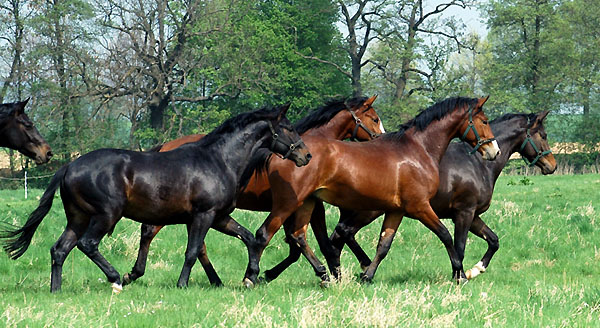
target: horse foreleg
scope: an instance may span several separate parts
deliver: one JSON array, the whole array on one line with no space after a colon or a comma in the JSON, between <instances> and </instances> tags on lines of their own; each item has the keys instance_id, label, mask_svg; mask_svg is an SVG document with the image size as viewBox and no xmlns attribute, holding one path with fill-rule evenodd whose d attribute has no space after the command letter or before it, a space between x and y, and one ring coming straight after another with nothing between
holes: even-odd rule
<instances>
[{"instance_id":1,"label":"horse foreleg","mask_svg":"<svg viewBox=\"0 0 600 328\"><path fill-rule=\"evenodd\" d=\"M474 218L470 228L470 231L474 234L483 239L488 243L488 248L481 261L476 264L473 269L470 270L472 275L473 272L479 271L479 273L485 272L488 267L491 260L495 253L499 248L499 241L498 237L485 223L477 214Z\"/></svg>"},{"instance_id":2,"label":"horse foreleg","mask_svg":"<svg viewBox=\"0 0 600 328\"><path fill-rule=\"evenodd\" d=\"M388 212L385 216L375 256L372 262L361 276L361 280L365 282L371 282L378 267L381 262L386 256L391 246L394 237L399 225L401 222L404 214L400 212Z\"/></svg>"},{"instance_id":3,"label":"horse foreleg","mask_svg":"<svg viewBox=\"0 0 600 328\"><path fill-rule=\"evenodd\" d=\"M442 224L437 215L433 210L428 202L427 202L420 205L418 209L408 212L411 217L417 219L438 236L446 248L450 259L453 271L453 279L458 283L466 280L466 276L463 270L462 262L457 255L452 241L452 237L446 227Z\"/></svg>"},{"instance_id":4,"label":"horse foreleg","mask_svg":"<svg viewBox=\"0 0 600 328\"><path fill-rule=\"evenodd\" d=\"M469 208L460 210L456 215L454 219L454 248L457 256L460 262L464 261L464 256L465 248L469 230L473 222L474 210L473 208ZM480 273L479 272L468 270L465 274L467 279L473 278Z\"/></svg>"},{"instance_id":5,"label":"horse foreleg","mask_svg":"<svg viewBox=\"0 0 600 328\"><path fill-rule=\"evenodd\" d=\"M204 244L204 240L207 232L215 219L215 215L214 211L206 211L208 212L197 213L192 220L192 221L188 226L188 241L186 250L184 264L177 283L177 287L186 287L188 284L190 274L193 266L201 253L202 248ZM205 260L208 260L207 256Z\"/></svg>"},{"instance_id":6,"label":"horse foreleg","mask_svg":"<svg viewBox=\"0 0 600 328\"><path fill-rule=\"evenodd\" d=\"M291 225L292 218L290 218L284 222L284 228L286 236L285 240L289 247L289 253L287 257L279 263L272 268L265 271L265 277L266 281L271 281L275 279L292 264L298 261L302 252L299 246L292 240L288 237L293 233L292 228L292 223Z\"/></svg>"},{"instance_id":7,"label":"horse foreleg","mask_svg":"<svg viewBox=\"0 0 600 328\"><path fill-rule=\"evenodd\" d=\"M149 252L149 248L150 244L157 233L161 230L162 226L158 226L146 224L142 224L141 226L140 245L137 258L135 263L130 273L126 273L123 277L123 285L126 285L134 281L144 275L147 259Z\"/></svg>"},{"instance_id":8,"label":"horse foreleg","mask_svg":"<svg viewBox=\"0 0 600 328\"><path fill-rule=\"evenodd\" d=\"M246 287L251 288L258 282L258 276L260 269L259 263L263 252L275 233L279 230L286 219L294 212L297 207L289 208L286 210L275 210L271 212L265 221L257 231L255 235L255 241L256 239L255 247L252 253L252 256L249 256L249 260L246 272L243 281Z\"/></svg>"}]
</instances>

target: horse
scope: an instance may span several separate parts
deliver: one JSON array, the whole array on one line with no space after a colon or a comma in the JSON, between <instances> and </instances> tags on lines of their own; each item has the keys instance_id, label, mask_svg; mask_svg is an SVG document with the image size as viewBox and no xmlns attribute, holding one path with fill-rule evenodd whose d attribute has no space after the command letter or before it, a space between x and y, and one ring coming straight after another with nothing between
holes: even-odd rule
<instances>
[{"instance_id":1,"label":"horse","mask_svg":"<svg viewBox=\"0 0 600 328\"><path fill-rule=\"evenodd\" d=\"M329 101L323 106L313 111L293 126L303 138L310 136L321 138L344 140L345 139L370 140L385 132L382 122L372 106L377 96L369 97L356 97L345 100L337 99ZM237 208L258 211L269 211L272 205L269 182L266 171L255 171L246 187L238 197L236 204ZM128 284L144 275L150 244L162 226L143 224L141 228L140 246L137 259L131 271L123 276L123 283ZM199 141L204 135L200 134L194 134L173 140L153 148L149 151L170 151L190 142ZM199 259L207 274L210 283L215 286L222 286L221 281L207 257L201 257ZM268 171L280 167L280 158L273 158L270 162ZM229 222L224 225L234 226L238 224L233 218L229 218ZM312 140L304 141L310 150L312 146ZM315 263L314 258L309 254L309 262ZM288 170L297 171L295 167L289 165ZM317 274L322 275L322 271L320 267ZM302 173L309 167L302 167Z\"/></svg>"},{"instance_id":2,"label":"horse","mask_svg":"<svg viewBox=\"0 0 600 328\"><path fill-rule=\"evenodd\" d=\"M430 207L429 200L435 195L439 182L439 163L451 139L458 137L475 147L472 152L478 152L487 160L493 160L500 152L483 110L483 105L488 98L475 98L455 97L439 102L425 110L403 126L398 132L385 134L371 141L356 143L321 139L319 143L311 144L312 159L304 172L288 176L284 172L271 169L269 173L273 199L272 211L256 233L256 247L249 261L244 280L246 287L253 287L258 281L260 256L275 233L292 213L296 212L294 218L286 226L287 238L301 249L301 253L312 252L306 242L305 234L317 199L342 208L361 210L385 210L386 216L375 259L362 277L362 281L371 281L377 267L386 255L398 226L404 215L417 219L434 232L446 247L452 264L454 279L459 280L465 276L462 265L453 247L451 235Z\"/></svg>"},{"instance_id":3,"label":"horse","mask_svg":"<svg viewBox=\"0 0 600 328\"><path fill-rule=\"evenodd\" d=\"M25 107L29 99L24 101L12 103L6 103L0 104L0 147L6 147L18 151L24 155L34 160L37 165L47 163L53 155L49 144L46 142L25 112Z\"/></svg>"},{"instance_id":4,"label":"horse","mask_svg":"<svg viewBox=\"0 0 600 328\"><path fill-rule=\"evenodd\" d=\"M142 223L158 225L187 224L188 240L184 263L177 285L186 288L192 267L199 255L207 232L211 225L216 225L235 208L236 196L246 183L254 169L264 166L269 151L260 151L263 147L282 155L298 166L305 166L311 157L306 147L285 116L289 104L272 109L265 108L252 112L241 114L226 121L200 141L188 144L170 152L146 153L116 149L102 149L93 151L64 166L53 176L36 209L22 228L5 231L0 235L4 240L4 250L15 260L26 251L37 228L51 207L54 194L59 186L67 220L67 227L52 248L51 292L59 291L62 283L62 266L69 253L75 245L103 271L115 292L120 292L122 288L120 275L115 269L98 251L98 245L103 236L113 231L115 225L123 216ZM238 234L246 234L251 241L253 236L247 229L237 226L231 228Z\"/></svg>"},{"instance_id":5,"label":"horse","mask_svg":"<svg viewBox=\"0 0 600 328\"><path fill-rule=\"evenodd\" d=\"M544 175L551 174L556 170L556 162L548 144L543 123L549 112L545 111L535 114L507 114L490 122L490 126L501 148L501 156L493 161L483 161L479 157L469 156L465 143L451 143L440 163L440 183L436 194L430 203L439 218L451 218L455 224L454 247L459 259L463 260L467 235L469 231L487 242L488 248L482 259L472 268L465 272L466 278L471 279L486 271L494 254L499 248L498 237L480 217L490 206L494 187L499 175L513 153L518 152L528 166L538 166ZM384 213L383 211L356 211L340 209L340 219L331 236L331 244L334 248L333 258L327 260L333 264L331 271L338 273L342 248L346 244L357 258L363 270L371 264L370 259L354 238L358 231ZM273 268L265 272L269 280L277 278L288 266L297 261L300 250L291 243L289 256ZM326 235L325 231L315 232L316 236Z\"/></svg>"}]
</instances>

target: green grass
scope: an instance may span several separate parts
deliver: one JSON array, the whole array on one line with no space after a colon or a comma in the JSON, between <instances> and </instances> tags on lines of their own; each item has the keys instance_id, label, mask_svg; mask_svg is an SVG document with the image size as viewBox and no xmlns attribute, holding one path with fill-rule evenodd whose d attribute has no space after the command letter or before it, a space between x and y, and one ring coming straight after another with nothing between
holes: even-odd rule
<instances>
[{"instance_id":1,"label":"green grass","mask_svg":"<svg viewBox=\"0 0 600 328\"><path fill-rule=\"evenodd\" d=\"M58 196L50 213L40 226L27 253L15 262L0 253L0 326L37 327L50 326L99 327L206 327L217 326L256 327L397 326L524 327L581 327L600 326L600 175L531 177L504 176L498 181L493 203L483 218L500 238L500 247L487 272L461 287L451 283L451 268L447 254L440 241L417 221L405 218L388 256L381 265L372 285L361 285L356 278L359 267L349 251L342 254L344 278L327 289L322 289L307 261L303 259L284 273L279 279L251 290L244 289L241 282L247 262L246 249L239 240L211 231L206 238L209 256L225 284L224 288L210 288L201 266L195 265L188 289L174 288L183 260L186 238L185 228L181 226L166 227L152 244L146 275L117 295L113 294L102 272L78 250L71 252L64 266L62 292L56 295L49 294L50 258L49 249L59 236L66 222ZM122 275L130 269L136 256L140 224L124 219L118 224L114 235L103 240L100 250ZM24 200L22 191L0 191L0 204L4 220L21 225L36 205L42 190L33 190L28 200ZM261 268L270 268L288 252L280 231L264 253ZM488 244L471 234L466 249L465 268L469 268L480 260ZM381 219L357 234L357 238L371 256L377 242ZM258 228L266 214L237 211L232 215L252 231ZM330 230L336 222L337 209L327 208ZM452 222L444 221L452 232ZM310 245L317 248L311 235Z\"/></svg>"}]
</instances>

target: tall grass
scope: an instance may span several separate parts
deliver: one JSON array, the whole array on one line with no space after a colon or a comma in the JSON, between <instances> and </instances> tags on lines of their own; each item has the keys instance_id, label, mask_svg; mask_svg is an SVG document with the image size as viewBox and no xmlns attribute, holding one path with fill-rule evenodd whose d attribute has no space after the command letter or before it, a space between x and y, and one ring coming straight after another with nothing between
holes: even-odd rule
<instances>
[{"instance_id":1,"label":"tall grass","mask_svg":"<svg viewBox=\"0 0 600 328\"><path fill-rule=\"evenodd\" d=\"M451 268L447 254L440 241L417 221L405 219L395 239L390 253L378 270L373 284L363 285L358 282L359 267L349 251L342 254L343 278L326 289L319 288L319 282L306 260L302 259L276 280L251 290L244 289L241 282L247 261L246 249L239 240L211 231L207 237L208 254L225 284L223 288L211 288L200 265L195 265L188 289L174 288L182 264L186 241L185 227L174 226L163 229L152 245L146 275L117 295L113 294L101 271L77 249L71 252L64 266L62 292L56 295L49 294L50 250L66 224L59 198L35 235L30 249L16 262L0 254L0 325L11 327L73 326L112 327L199 327L216 326L257 327L400 326L421 327L477 326L482 327L515 326L587 327L600 325L600 215L600 175L566 176L503 176L499 179L491 208L482 217L500 238L500 247L487 272L465 285L457 286L451 281ZM140 225L124 219L117 225L114 235L103 240L100 250L121 273L127 272L135 260ZM36 205L42 190L34 190L26 201L20 192L0 190L0 203L4 220L21 225ZM280 231L265 251L260 267L266 270L288 253ZM470 234L466 250L465 269L479 261L488 244ZM357 239L372 256L376 245L381 219L357 234ZM253 232L258 228L267 214L237 211L232 215ZM327 208L330 230L337 220L337 209ZM444 220L445 224L452 230L452 221ZM317 248L312 235L309 244Z\"/></svg>"}]
</instances>

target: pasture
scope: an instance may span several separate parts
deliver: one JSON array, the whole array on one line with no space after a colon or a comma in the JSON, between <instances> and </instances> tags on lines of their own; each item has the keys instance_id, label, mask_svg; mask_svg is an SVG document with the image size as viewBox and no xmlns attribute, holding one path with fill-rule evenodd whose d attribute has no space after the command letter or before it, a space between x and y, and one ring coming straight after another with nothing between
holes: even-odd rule
<instances>
[{"instance_id":1,"label":"pasture","mask_svg":"<svg viewBox=\"0 0 600 328\"><path fill-rule=\"evenodd\" d=\"M553 176L501 176L497 184L492 206L482 217L500 238L500 247L486 273L459 287L451 281L451 268L446 251L437 237L418 222L407 218L401 224L389 254L378 270L372 284L364 285L358 281L359 266L347 248L342 255L343 278L326 289L319 288L319 281L304 258L274 281L247 291L241 282L247 262L247 250L240 241L212 230L208 233L206 242L209 256L226 287L211 288L199 262L194 266L188 289L175 288L183 260L187 237L184 226L173 226L163 229L151 246L146 275L124 289L120 295L113 294L101 271L77 249L72 252L64 264L62 293L50 294L50 248L62 231L66 222L60 198L56 195L54 206L36 233L28 251L17 262L0 253L0 325L10 327L20 326L129 327L193 327L234 326L238 327L411 326L415 327L476 326L482 327L515 326L585 327L600 325L600 196L600 174ZM128 272L135 261L139 238L139 224L123 219L117 226L113 235L103 240L99 249L121 274ZM36 206L42 190L29 191L29 199L24 200L22 191L0 190L0 206L3 219L21 226ZM286 255L288 249L280 231L265 251L261 264L261 272L271 267ZM359 232L357 239L372 257L377 243L381 223L380 219ZM465 270L480 260L488 244L470 234L465 254ZM236 210L232 215L254 233L267 214ZM337 222L337 209L327 207L329 232ZM452 223L447 219L442 221L452 232ZM316 241L311 237L308 242L316 249Z\"/></svg>"}]
</instances>

